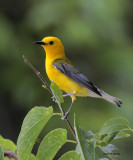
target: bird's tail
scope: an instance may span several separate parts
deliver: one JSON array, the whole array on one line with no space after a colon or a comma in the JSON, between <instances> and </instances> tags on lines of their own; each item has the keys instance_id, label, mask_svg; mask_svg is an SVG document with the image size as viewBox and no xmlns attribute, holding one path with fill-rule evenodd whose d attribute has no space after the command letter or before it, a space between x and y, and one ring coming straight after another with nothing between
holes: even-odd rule
<instances>
[{"instance_id":1,"label":"bird's tail","mask_svg":"<svg viewBox=\"0 0 133 160\"><path fill-rule=\"evenodd\" d=\"M119 107L121 107L122 101L121 100L106 93L104 91L100 89L97 90L101 93L102 97L100 97L111 103Z\"/></svg>"}]
</instances>

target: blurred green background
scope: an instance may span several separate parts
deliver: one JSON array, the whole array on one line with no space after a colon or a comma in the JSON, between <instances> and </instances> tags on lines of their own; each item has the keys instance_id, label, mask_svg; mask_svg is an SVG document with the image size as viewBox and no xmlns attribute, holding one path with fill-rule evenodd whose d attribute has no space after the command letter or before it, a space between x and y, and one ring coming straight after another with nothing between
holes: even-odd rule
<instances>
[{"instance_id":1,"label":"blurred green background","mask_svg":"<svg viewBox=\"0 0 133 160\"><path fill-rule=\"evenodd\" d=\"M0 133L3 137L8 138L16 142L21 126L23 120L28 111L35 106L53 106L55 112L59 112L59 109L56 104L52 102L50 93L41 87L42 83L29 67L23 62L22 55L25 55L30 61L42 74L49 84L50 83L45 72L44 64L45 54L43 50L40 46L32 45L34 41L40 40L46 36L55 36L61 39L64 45L66 54L77 67L82 72L95 84L100 88L112 95L122 99L123 103L122 107L118 108L107 102L99 99L89 98L78 98L69 116L72 123L73 123L73 114L75 113L78 118L79 124L86 130L92 130L93 132L97 132L105 121L110 119L110 118L122 116L128 119L130 125L133 129L133 0L83 0L47 0L29 1L25 0L21 1L15 0L10 1L6 0L4 1L0 0ZM133 155L132 151L133 147L133 134L130 138L129 138L116 141L116 145L119 149L121 159L132 160ZM40 137L40 139L51 130L58 127L62 127L67 129L69 139L74 139L65 121L63 121L58 117L53 117L44 129ZM75 146L70 144L66 144L55 159L58 159L61 153L75 148ZM72 100L68 97L63 105L63 106L66 111ZM33 151L36 152L37 143Z\"/></svg>"}]
</instances>

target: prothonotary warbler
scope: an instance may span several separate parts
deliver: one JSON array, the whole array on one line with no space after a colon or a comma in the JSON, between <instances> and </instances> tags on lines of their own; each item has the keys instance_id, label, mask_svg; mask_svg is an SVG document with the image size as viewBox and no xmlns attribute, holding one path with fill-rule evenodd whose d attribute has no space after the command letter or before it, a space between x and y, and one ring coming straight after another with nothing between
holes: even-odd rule
<instances>
[{"instance_id":1,"label":"prothonotary warbler","mask_svg":"<svg viewBox=\"0 0 133 160\"><path fill-rule=\"evenodd\" d=\"M45 63L46 72L50 80L54 82L60 89L64 91L72 98L72 102L68 110L65 114L64 118L66 118L70 111L75 101L77 96L86 97L88 96L93 97L105 99L105 100L110 102L119 107L121 106L122 102L121 100L110 95L106 93L102 90L97 87L83 74L79 72L66 56L64 51L64 47L62 43L59 38L53 37L46 37L41 41L37 41L33 43L41 45L44 49L46 54L46 58Z\"/></svg>"}]
</instances>

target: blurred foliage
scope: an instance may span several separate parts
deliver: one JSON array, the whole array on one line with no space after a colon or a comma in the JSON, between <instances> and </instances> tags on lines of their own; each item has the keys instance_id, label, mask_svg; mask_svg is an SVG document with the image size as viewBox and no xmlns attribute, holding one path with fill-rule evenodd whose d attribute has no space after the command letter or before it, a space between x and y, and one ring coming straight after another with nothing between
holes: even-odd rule
<instances>
[{"instance_id":1,"label":"blurred foliage","mask_svg":"<svg viewBox=\"0 0 133 160\"><path fill-rule=\"evenodd\" d=\"M61 39L65 47L66 54L70 58L80 71L81 71L100 88L104 90L108 93L117 97L123 100L123 104L122 108L117 108L107 102L98 99L86 98L78 98L78 99L70 114L70 121L73 117L74 111L79 120L81 126L86 129L97 130L108 119L119 116L125 117L129 122L132 127L133 125L133 120L132 116L133 110L132 106L133 104L133 53L133 2L130 0L113 0L109 1L105 0L88 0L80 1L72 0L63 1L59 0L53 1L54 0L25 1L27 0L19 1L15 0L11 1L7 0L4 1L0 0L0 71L1 75L0 92L0 133L5 137L16 141L22 121L26 114L33 106L40 105L48 106L53 105L53 106L57 112L58 108L51 100L51 95L41 87L41 82L37 77L28 67L23 61L22 55L24 54L36 67L43 75L45 79L49 82L44 69L44 63L45 55L43 49L38 46L34 46L32 42L41 39L46 36L56 36ZM132 143L133 139L132 137L127 140L120 143L121 156L125 159L132 159ZM50 124L51 128L58 127L67 127L64 121L59 120L54 122L56 124ZM62 105L67 110L71 98L65 98L66 103ZM51 129L49 127L44 130L44 135ZM67 148L67 145L63 147Z\"/></svg>"}]
</instances>

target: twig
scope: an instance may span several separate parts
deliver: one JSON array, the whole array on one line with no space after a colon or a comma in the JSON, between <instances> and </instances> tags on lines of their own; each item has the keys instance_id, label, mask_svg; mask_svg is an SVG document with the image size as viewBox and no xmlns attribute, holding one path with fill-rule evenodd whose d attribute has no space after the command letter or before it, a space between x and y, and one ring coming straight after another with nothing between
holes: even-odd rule
<instances>
[{"instance_id":1,"label":"twig","mask_svg":"<svg viewBox=\"0 0 133 160\"><path fill-rule=\"evenodd\" d=\"M24 61L36 74L40 79L46 88L47 90L48 88L48 90L52 95L53 97L54 95L51 89L47 83L43 78L40 72L37 70L35 68L28 60L23 54ZM76 140L76 135L74 130L68 118L66 117L65 119L69 127L72 132L73 136L74 134L74 136ZM65 114L65 112L63 108L62 109L64 116Z\"/></svg>"},{"instance_id":2,"label":"twig","mask_svg":"<svg viewBox=\"0 0 133 160\"><path fill-rule=\"evenodd\" d=\"M69 127L75 138L76 140L76 136L75 131L70 122L68 118L66 116L66 119L65 119ZM63 108L62 109L65 116L65 112ZM77 140L76 141L77 143Z\"/></svg>"},{"instance_id":3,"label":"twig","mask_svg":"<svg viewBox=\"0 0 133 160\"><path fill-rule=\"evenodd\" d=\"M24 61L24 62L28 64L31 69L33 70L43 83L46 88L46 90L47 88L52 95L53 95L53 93L46 81L45 81L39 71L34 68L32 64L28 61L26 57L23 55Z\"/></svg>"},{"instance_id":4,"label":"twig","mask_svg":"<svg viewBox=\"0 0 133 160\"><path fill-rule=\"evenodd\" d=\"M4 151L4 157L13 158L15 160L19 160L19 159L18 155L13 152L10 150L6 151Z\"/></svg>"}]
</instances>

